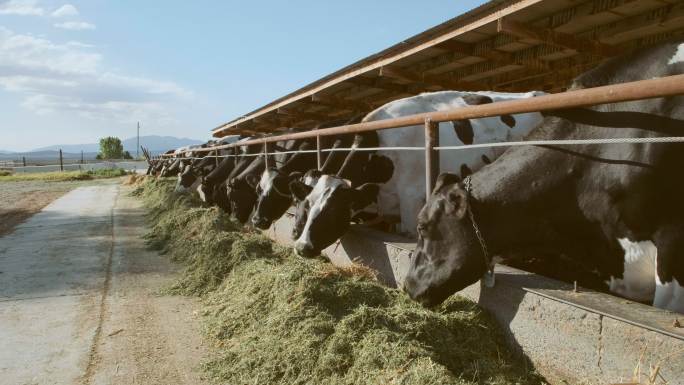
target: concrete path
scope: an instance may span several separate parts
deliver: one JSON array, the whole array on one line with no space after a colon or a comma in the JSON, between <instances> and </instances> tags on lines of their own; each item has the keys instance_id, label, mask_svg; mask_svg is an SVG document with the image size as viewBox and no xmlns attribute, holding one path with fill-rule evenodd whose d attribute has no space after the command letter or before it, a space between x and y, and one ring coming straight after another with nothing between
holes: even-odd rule
<instances>
[{"instance_id":1,"label":"concrete path","mask_svg":"<svg viewBox=\"0 0 684 385\"><path fill-rule=\"evenodd\" d=\"M180 297L159 296L154 293L175 275L174 268L164 259L146 249L140 235L145 232L144 211L136 200L128 196L129 189L110 182L102 185L78 188L55 201L5 237L0 238L0 383L9 385L40 384L199 384L203 382L197 369L204 353L197 328L199 323L193 316L197 306L196 301Z\"/></svg>"}]
</instances>

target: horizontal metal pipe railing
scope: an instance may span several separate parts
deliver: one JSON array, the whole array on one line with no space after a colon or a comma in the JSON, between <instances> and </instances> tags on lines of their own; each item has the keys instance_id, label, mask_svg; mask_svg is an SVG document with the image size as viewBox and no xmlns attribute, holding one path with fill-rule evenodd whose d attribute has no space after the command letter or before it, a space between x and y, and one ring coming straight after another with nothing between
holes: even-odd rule
<instances>
[{"instance_id":1,"label":"horizontal metal pipe railing","mask_svg":"<svg viewBox=\"0 0 684 385\"><path fill-rule=\"evenodd\" d=\"M206 152L250 145L255 145L297 139L305 139L320 136L327 136L343 134L352 134L394 128L422 125L428 119L434 122L440 122L488 117L523 113L547 111L581 107L671 96L684 94L684 75L675 75L666 77L564 92L540 96L534 98L503 101L488 104L462 107L448 110L416 114L403 117L334 127L265 137L211 147L187 150L194 152ZM173 153L165 156L173 158Z\"/></svg>"},{"instance_id":2,"label":"horizontal metal pipe railing","mask_svg":"<svg viewBox=\"0 0 684 385\"><path fill-rule=\"evenodd\" d=\"M579 145L618 144L675 143L684 143L684 136L679 137L655 137L623 138L606 138L584 139L562 140L537 140L483 143L477 143L468 145L446 146L436 146L432 148L435 150L458 150L499 147L538 146L546 146L550 145L565 146ZM322 149L321 152L361 151L425 151L425 147L361 147L359 148L346 148ZM233 154L227 155L209 155L202 157L175 157L174 160L199 160L209 158L215 158L220 159L232 157L253 157L265 155L261 153L242 154L238 155ZM303 150L299 151L268 152L267 155L279 155L309 153L311 154L319 152L316 150Z\"/></svg>"}]
</instances>

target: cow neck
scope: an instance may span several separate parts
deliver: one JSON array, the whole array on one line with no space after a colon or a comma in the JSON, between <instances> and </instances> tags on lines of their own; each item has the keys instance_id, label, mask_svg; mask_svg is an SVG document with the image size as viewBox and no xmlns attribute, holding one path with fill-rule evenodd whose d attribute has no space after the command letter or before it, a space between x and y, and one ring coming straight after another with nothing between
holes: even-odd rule
<instances>
[{"instance_id":1,"label":"cow neck","mask_svg":"<svg viewBox=\"0 0 684 385\"><path fill-rule=\"evenodd\" d=\"M567 177L567 173L560 171L574 168L574 164L572 158L555 151L531 146L511 149L494 162L471 176L471 188L469 194L469 202L480 230L486 238L489 253L493 256L507 257L512 251L508 245L527 245L538 244L540 231L543 221L533 213L540 212L536 206L547 201L547 195L554 192ZM543 174L539 170L546 170Z\"/></svg>"},{"instance_id":2,"label":"cow neck","mask_svg":"<svg viewBox=\"0 0 684 385\"><path fill-rule=\"evenodd\" d=\"M492 287L494 284L494 263L488 250L487 244L476 219L472 205L470 204L472 188L471 181L471 176L467 176L464 180L464 186L466 194L466 201L467 213L476 236L480 245L485 265L487 269L485 274L484 281L488 287Z\"/></svg>"}]
</instances>

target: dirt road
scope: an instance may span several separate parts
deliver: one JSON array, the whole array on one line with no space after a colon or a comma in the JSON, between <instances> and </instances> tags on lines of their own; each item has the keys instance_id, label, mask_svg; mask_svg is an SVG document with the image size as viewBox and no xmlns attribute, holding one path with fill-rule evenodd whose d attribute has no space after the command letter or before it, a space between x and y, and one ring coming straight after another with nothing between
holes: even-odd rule
<instances>
[{"instance_id":1,"label":"dirt road","mask_svg":"<svg viewBox=\"0 0 684 385\"><path fill-rule=\"evenodd\" d=\"M204 383L198 368L204 354L198 329L199 322L193 315L197 307L196 300L181 297L157 295L158 290L176 274L173 266L155 253L146 250L140 236L145 232L144 211L136 200L128 196L128 188L105 182L99 185L77 188L50 204L10 234L0 238L0 378L3 384L198 384Z\"/></svg>"},{"instance_id":2,"label":"dirt road","mask_svg":"<svg viewBox=\"0 0 684 385\"><path fill-rule=\"evenodd\" d=\"M45 206L74 188L93 183L80 181L70 182L23 181L13 182L0 182L0 236L4 235L12 231L14 227L41 210Z\"/></svg>"}]
</instances>

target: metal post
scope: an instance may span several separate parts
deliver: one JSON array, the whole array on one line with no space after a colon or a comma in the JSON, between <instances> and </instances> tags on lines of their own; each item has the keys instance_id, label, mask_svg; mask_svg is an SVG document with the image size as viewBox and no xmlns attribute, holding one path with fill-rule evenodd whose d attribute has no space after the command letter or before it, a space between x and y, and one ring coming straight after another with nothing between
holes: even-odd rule
<instances>
[{"instance_id":1,"label":"metal post","mask_svg":"<svg viewBox=\"0 0 684 385\"><path fill-rule=\"evenodd\" d=\"M439 146L439 123L433 121L429 118L425 118L425 167L426 195L426 202L430 196L439 172L439 152L433 148Z\"/></svg>"},{"instance_id":2,"label":"metal post","mask_svg":"<svg viewBox=\"0 0 684 385\"><path fill-rule=\"evenodd\" d=\"M136 160L138 160L139 156L139 151L140 145L139 138L140 134L139 130L140 128L140 124L141 123L137 122L137 136L136 153Z\"/></svg>"},{"instance_id":3,"label":"metal post","mask_svg":"<svg viewBox=\"0 0 684 385\"><path fill-rule=\"evenodd\" d=\"M85 151L81 150L81 164L84 164L84 152Z\"/></svg>"},{"instance_id":4,"label":"metal post","mask_svg":"<svg viewBox=\"0 0 684 385\"><path fill-rule=\"evenodd\" d=\"M316 152L317 158L317 167L319 171L322 169L322 162L321 141L320 135L316 135L316 144L317 154Z\"/></svg>"},{"instance_id":5,"label":"metal post","mask_svg":"<svg viewBox=\"0 0 684 385\"><path fill-rule=\"evenodd\" d=\"M23 167L26 167L26 160L25 156L22 156L22 161Z\"/></svg>"},{"instance_id":6,"label":"metal post","mask_svg":"<svg viewBox=\"0 0 684 385\"><path fill-rule=\"evenodd\" d=\"M263 147L264 149L264 157L265 167L267 170L269 166L268 151L268 143L264 143Z\"/></svg>"},{"instance_id":7,"label":"metal post","mask_svg":"<svg viewBox=\"0 0 684 385\"><path fill-rule=\"evenodd\" d=\"M63 160L63 158L62 149L59 149L59 157L60 167L60 171L64 171Z\"/></svg>"}]
</instances>

